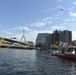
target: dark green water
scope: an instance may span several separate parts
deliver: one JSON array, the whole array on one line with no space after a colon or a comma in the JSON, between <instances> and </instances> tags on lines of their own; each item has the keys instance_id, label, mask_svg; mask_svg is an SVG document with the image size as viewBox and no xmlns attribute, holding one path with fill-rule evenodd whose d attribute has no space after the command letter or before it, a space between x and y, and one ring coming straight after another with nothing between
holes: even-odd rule
<instances>
[{"instance_id":1,"label":"dark green water","mask_svg":"<svg viewBox=\"0 0 76 75\"><path fill-rule=\"evenodd\" d=\"M45 51L31 50L14 49L8 49L4 48L6 49L0 49L0 75L76 75L76 65L75 61L72 61L63 59L53 56L51 56L49 52Z\"/></svg>"}]
</instances>

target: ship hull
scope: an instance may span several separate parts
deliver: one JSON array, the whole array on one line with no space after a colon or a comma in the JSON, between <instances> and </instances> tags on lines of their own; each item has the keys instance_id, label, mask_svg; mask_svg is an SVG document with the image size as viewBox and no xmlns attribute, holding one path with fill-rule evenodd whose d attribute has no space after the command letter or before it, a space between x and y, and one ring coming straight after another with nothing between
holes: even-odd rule
<instances>
[{"instance_id":1,"label":"ship hull","mask_svg":"<svg viewBox=\"0 0 76 75\"><path fill-rule=\"evenodd\" d=\"M76 54L61 54L55 53L57 54L52 54L50 55L61 57L59 58L71 59L76 59Z\"/></svg>"}]
</instances>

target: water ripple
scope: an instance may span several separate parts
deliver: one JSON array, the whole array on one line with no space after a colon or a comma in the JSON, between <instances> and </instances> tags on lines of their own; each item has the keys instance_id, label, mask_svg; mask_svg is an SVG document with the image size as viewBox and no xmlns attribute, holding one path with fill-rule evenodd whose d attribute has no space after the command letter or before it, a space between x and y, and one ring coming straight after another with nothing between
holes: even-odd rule
<instances>
[{"instance_id":1,"label":"water ripple","mask_svg":"<svg viewBox=\"0 0 76 75\"><path fill-rule=\"evenodd\" d=\"M61 59L57 57L51 56L49 52L47 51L30 50L10 49L6 49L1 51L0 52L0 75L76 75L76 63L74 61L70 61L63 59Z\"/></svg>"}]
</instances>

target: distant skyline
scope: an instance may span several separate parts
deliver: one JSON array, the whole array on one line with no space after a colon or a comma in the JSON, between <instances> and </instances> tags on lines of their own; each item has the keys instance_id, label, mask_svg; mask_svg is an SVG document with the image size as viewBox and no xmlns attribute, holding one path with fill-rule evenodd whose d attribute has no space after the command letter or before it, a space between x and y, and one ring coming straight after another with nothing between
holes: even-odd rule
<instances>
[{"instance_id":1,"label":"distant skyline","mask_svg":"<svg viewBox=\"0 0 76 75\"><path fill-rule=\"evenodd\" d=\"M22 35L22 30L25 29L25 33L26 41L31 41L35 42L36 38L39 32L40 33L51 33L55 30L68 30L72 31L72 40L76 40L76 0L0 0L0 36L3 37L11 38L12 37L16 37L18 41L19 40L20 40L23 34Z\"/></svg>"}]
</instances>

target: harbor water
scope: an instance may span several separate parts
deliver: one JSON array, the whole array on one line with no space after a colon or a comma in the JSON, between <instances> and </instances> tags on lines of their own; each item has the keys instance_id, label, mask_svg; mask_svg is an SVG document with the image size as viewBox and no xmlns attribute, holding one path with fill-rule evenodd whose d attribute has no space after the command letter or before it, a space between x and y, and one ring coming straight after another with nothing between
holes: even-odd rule
<instances>
[{"instance_id":1,"label":"harbor water","mask_svg":"<svg viewBox=\"0 0 76 75\"><path fill-rule=\"evenodd\" d=\"M5 48L0 48L0 75L76 75L76 61L63 59L53 56L51 56L51 55L48 51L32 50L17 49Z\"/></svg>"}]
</instances>

